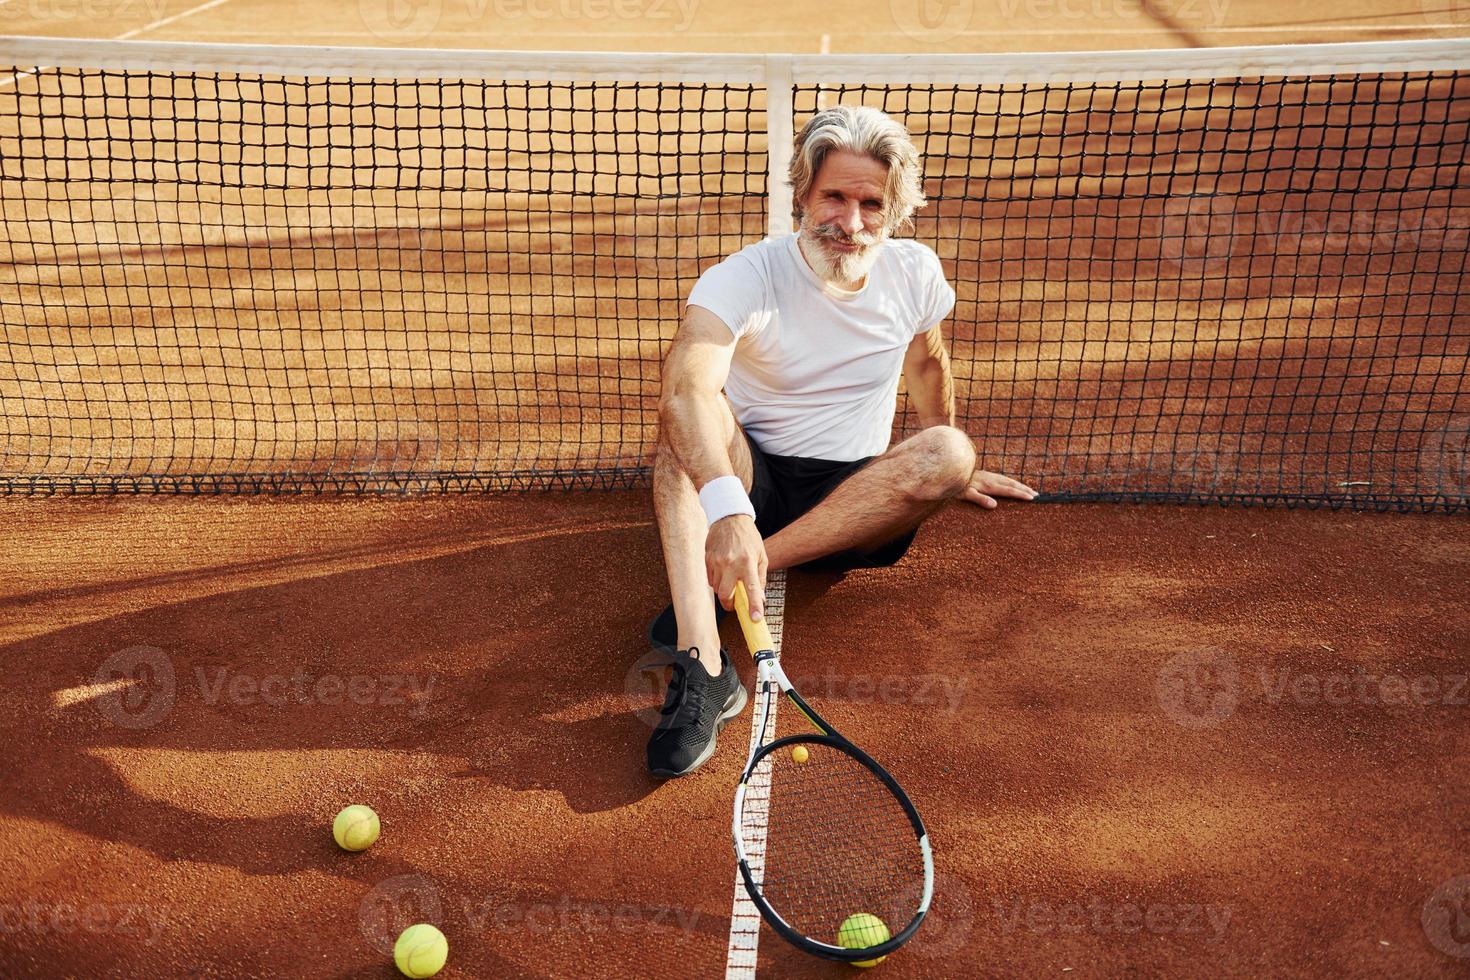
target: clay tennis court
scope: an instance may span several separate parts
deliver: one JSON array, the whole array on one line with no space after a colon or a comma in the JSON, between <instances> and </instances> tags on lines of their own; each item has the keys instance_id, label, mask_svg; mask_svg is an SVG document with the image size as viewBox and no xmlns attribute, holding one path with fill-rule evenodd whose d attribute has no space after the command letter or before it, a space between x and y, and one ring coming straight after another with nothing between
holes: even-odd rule
<instances>
[{"instance_id":1,"label":"clay tennis court","mask_svg":"<svg viewBox=\"0 0 1470 980\"><path fill-rule=\"evenodd\" d=\"M662 694L643 628L667 599L646 489L480 494L491 473L600 467L597 483L638 484L670 309L698 269L764 228L764 201L735 195L710 206L575 210L576 194L630 157L614 137L565 187L453 188L451 219L500 204L479 226L445 220L444 198L312 197L308 190L219 202L152 202L157 211L82 223L95 237L54 250L55 216L8 198L6 226L33 250L8 265L5 298L32 317L4 334L16 363L78 366L5 379L5 474L11 489L395 489L408 496L0 496L0 639L12 668L0 682L7 756L0 809L0 973L21 976L392 976L391 939L411 921L437 922L451 942L446 976L711 976L725 971L733 917L729 800L744 754L748 713L729 728L709 766L666 785L645 775L642 751ZM1160 246L1173 212L1089 213L1077 204L1108 177L1014 167L987 206L942 201L917 227L961 279L953 342L970 396L961 410L984 455L1063 502L951 508L925 527L900 567L839 577L791 574L782 661L806 696L904 781L936 842L936 904L915 940L877 969L891 976L1462 975L1468 957L1470 620L1467 609L1464 249L1447 233L1359 253L1305 235L1290 268L1246 277L1243 295L1216 279L1261 237L1229 235ZM550 23L442 8L427 35L400 19L391 38L369 8L328 11L298 41L533 48L912 50L899 18L870 36L801 11L770 32L729 36L731 12L703 11L672 44L656 25ZM996 48L1027 50L1453 36L1458 10L1344 11L1331 21L1235 4L1214 20L1179 6L1078 22L1029 6L996 30ZM30 11L13 32L257 42L270 9L224 3L172 20L118 8L83 25ZM1090 503L1086 495L1290 500L1325 487L1338 495L1324 510ZM1470 117L1463 77L1420 84L1414 96L1444 112L1426 145L1454 147ZM801 957L767 930L759 940L759 976L843 976L850 968ZM360 855L332 844L330 818L349 802L376 808L384 837ZM693 128L673 143L681 166L646 194L697 190L699 137ZM1015 130L1010 151L1075 158L1090 137ZM483 338L435 328L461 314L487 314L510 330ZM1346 424L1280 428L1325 401L1349 406ZM964 94L906 93L906 107L942 120ZM992 133L971 132L941 155L955 178ZM1296 121L1304 127L1387 122L1351 107ZM1334 212L1373 209L1383 189L1359 185ZM87 354L130 348L173 353L132 365ZM1462 229L1467 191L1455 183L1438 202ZM973 51L984 23L929 46ZM812 86L798 107L866 94ZM251 251L224 240L240 224L261 231ZM1368 174L1394 159L1370 148L1353 162ZM1277 146L1244 155L1240 173L1276 160ZM728 624L725 638L748 681L743 641ZM162 292L128 292L143 267ZM1127 366L1139 344L1171 356ZM1292 333L1318 320L1359 332ZM119 383L154 382L152 406ZM967 220L996 234L944 237ZM1205 407L1236 426L1200 427ZM200 240L166 237L195 219ZM135 92L130 115L159 111ZM221 318L251 310L246 330Z\"/></svg>"}]
</instances>

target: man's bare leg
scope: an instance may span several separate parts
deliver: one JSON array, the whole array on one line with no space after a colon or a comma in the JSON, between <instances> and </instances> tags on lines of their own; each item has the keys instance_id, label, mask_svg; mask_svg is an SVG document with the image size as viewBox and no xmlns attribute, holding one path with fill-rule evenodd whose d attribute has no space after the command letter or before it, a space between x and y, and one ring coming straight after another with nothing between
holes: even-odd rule
<instances>
[{"instance_id":1,"label":"man's bare leg","mask_svg":"<svg viewBox=\"0 0 1470 980\"><path fill-rule=\"evenodd\" d=\"M706 518L693 483L680 466L672 450L661 439L655 459L653 490L656 515L678 629L677 649L698 648L700 662L712 677L721 672L720 643L714 608L714 600L705 565ZM752 460L743 434L726 406L727 444L731 462L748 493L752 483Z\"/></svg>"},{"instance_id":2,"label":"man's bare leg","mask_svg":"<svg viewBox=\"0 0 1470 980\"><path fill-rule=\"evenodd\" d=\"M917 526L965 489L977 462L974 447L966 433L949 426L935 426L908 438L839 484L818 506L764 542L770 570L788 568L840 551L874 549Z\"/></svg>"}]
</instances>

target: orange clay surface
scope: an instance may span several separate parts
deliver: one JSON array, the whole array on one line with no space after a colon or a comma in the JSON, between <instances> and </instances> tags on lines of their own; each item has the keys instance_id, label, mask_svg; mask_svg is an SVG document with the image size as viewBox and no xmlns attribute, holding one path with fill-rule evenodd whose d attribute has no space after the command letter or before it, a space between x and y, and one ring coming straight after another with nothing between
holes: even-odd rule
<instances>
[{"instance_id":1,"label":"orange clay surface","mask_svg":"<svg viewBox=\"0 0 1470 980\"><path fill-rule=\"evenodd\" d=\"M0 500L0 709L0 855L0 975L393 977L389 938L412 920L436 920L450 938L448 977L684 977L722 975L733 885L728 806L749 733L749 711L725 732L716 758L694 776L661 785L643 774L643 747L659 683L638 671L646 621L666 600L647 495L619 493L518 498ZM783 651L787 671L824 714L897 773L925 814L935 842L939 882L931 920L876 976L1462 976L1470 943L1454 912L1467 901L1470 624L1463 595L1470 557L1463 517L1012 503L993 513L954 506L927 525L899 568L790 580ZM346 803L368 803L382 816L383 838L355 856L331 843L331 817ZM802 958L766 931L760 946L762 976L850 976L849 968Z\"/></svg>"}]
</instances>

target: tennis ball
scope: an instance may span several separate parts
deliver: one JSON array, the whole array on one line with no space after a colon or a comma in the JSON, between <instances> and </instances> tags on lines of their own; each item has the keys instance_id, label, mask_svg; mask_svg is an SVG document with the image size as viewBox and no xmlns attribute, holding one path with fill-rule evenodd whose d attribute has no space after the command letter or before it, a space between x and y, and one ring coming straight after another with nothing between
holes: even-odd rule
<instances>
[{"instance_id":1,"label":"tennis ball","mask_svg":"<svg viewBox=\"0 0 1470 980\"><path fill-rule=\"evenodd\" d=\"M380 832L380 822L376 813L369 807L362 805L350 805L339 812L333 821L333 835L336 842L343 849L354 852L364 850L378 839Z\"/></svg>"},{"instance_id":2,"label":"tennis ball","mask_svg":"<svg viewBox=\"0 0 1470 980\"><path fill-rule=\"evenodd\" d=\"M448 954L448 943L443 933L433 925L420 922L405 929L396 940L394 948L394 961L398 969L406 976L413 978L427 978L436 974L444 967Z\"/></svg>"},{"instance_id":3,"label":"tennis ball","mask_svg":"<svg viewBox=\"0 0 1470 980\"><path fill-rule=\"evenodd\" d=\"M885 942L892 937L885 923L879 917L861 911L847 917L839 928L838 935L838 944L844 948L859 949L870 947ZM870 960L852 962L853 966L865 968L875 966L886 959L886 955Z\"/></svg>"},{"instance_id":4,"label":"tennis ball","mask_svg":"<svg viewBox=\"0 0 1470 980\"><path fill-rule=\"evenodd\" d=\"M805 745L797 745L792 748L791 754L793 761L799 764L805 764L809 759L809 751Z\"/></svg>"}]
</instances>

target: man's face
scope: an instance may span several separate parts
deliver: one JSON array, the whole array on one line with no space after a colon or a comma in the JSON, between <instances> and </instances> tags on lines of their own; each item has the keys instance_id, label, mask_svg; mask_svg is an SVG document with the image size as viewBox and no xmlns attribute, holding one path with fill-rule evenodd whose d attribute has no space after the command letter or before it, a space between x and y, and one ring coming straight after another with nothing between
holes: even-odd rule
<instances>
[{"instance_id":1,"label":"man's face","mask_svg":"<svg viewBox=\"0 0 1470 980\"><path fill-rule=\"evenodd\" d=\"M834 151L827 156L816 176L804 207L801 230L805 254L819 276L837 285L850 286L862 280L871 268L889 231L884 225L887 166L869 157L845 151Z\"/></svg>"}]
</instances>

